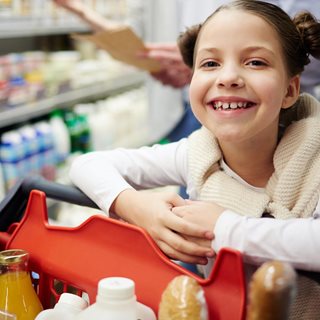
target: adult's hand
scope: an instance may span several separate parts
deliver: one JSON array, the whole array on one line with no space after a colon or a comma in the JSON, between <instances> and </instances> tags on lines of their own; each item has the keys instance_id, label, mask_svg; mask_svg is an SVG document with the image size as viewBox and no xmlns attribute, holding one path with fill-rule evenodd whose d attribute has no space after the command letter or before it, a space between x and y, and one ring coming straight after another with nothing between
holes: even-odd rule
<instances>
[{"instance_id":1,"label":"adult's hand","mask_svg":"<svg viewBox=\"0 0 320 320\"><path fill-rule=\"evenodd\" d=\"M147 50L138 55L143 58L147 58L157 60L160 64L161 68L158 72L150 73L153 77L165 85L169 85L175 88L180 88L190 83L192 74L192 70L183 62L182 57L177 45L175 43L169 44L154 43L156 44L147 44L146 47Z\"/></svg>"}]
</instances>

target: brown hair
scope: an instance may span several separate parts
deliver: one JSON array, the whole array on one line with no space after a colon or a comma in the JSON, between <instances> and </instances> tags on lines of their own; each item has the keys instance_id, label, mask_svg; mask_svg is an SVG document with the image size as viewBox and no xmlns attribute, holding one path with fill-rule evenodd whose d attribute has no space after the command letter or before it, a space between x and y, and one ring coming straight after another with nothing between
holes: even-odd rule
<instances>
[{"instance_id":1,"label":"brown hair","mask_svg":"<svg viewBox=\"0 0 320 320\"><path fill-rule=\"evenodd\" d=\"M207 18L203 24L197 25L186 30L178 39L178 44L184 61L189 67L193 68L194 60L198 37L204 25L215 15L223 10L235 8L249 12L264 19L268 23L276 30L279 36L283 51L286 65L289 76L293 76L299 74L304 70L304 66L310 62L309 58L309 54L320 60L320 25L314 16L308 11L297 14L293 20L280 8L272 4L261 1L253 0L237 0L220 7Z\"/></svg>"}]
</instances>

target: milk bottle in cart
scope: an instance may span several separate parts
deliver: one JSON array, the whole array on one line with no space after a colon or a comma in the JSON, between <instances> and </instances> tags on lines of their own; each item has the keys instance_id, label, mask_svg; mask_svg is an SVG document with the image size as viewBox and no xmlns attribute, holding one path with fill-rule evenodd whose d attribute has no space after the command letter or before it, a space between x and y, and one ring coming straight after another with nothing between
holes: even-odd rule
<instances>
[{"instance_id":1,"label":"milk bottle in cart","mask_svg":"<svg viewBox=\"0 0 320 320\"><path fill-rule=\"evenodd\" d=\"M96 302L80 313L76 316L75 320L142 320L156 320L156 317L152 309L142 304L137 302L135 294L135 284L131 279L119 277L111 277L100 280L98 284L98 291L96 299Z\"/></svg>"},{"instance_id":2,"label":"milk bottle in cart","mask_svg":"<svg viewBox=\"0 0 320 320\"><path fill-rule=\"evenodd\" d=\"M87 307L87 302L82 298L76 295L68 293L62 293L58 302L53 309L49 309L41 311L35 319L36 320L73 320L78 313Z\"/></svg>"}]
</instances>

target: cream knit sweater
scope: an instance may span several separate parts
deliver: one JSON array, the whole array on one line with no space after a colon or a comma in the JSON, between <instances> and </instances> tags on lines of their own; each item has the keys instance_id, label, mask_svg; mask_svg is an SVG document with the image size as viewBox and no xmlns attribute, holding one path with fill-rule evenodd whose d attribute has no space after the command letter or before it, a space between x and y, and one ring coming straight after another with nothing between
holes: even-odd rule
<instances>
[{"instance_id":1,"label":"cream knit sweater","mask_svg":"<svg viewBox=\"0 0 320 320\"><path fill-rule=\"evenodd\" d=\"M189 169L199 195L199 200L213 201L222 206L243 215L255 217L261 217L265 211L277 218L284 219L298 217L310 217L314 211L319 199L320 189L320 103L310 95L303 94L292 108L288 110L281 121L286 127L285 132L279 143L274 155L274 164L275 170L268 182L264 193L258 192L247 187L218 169L204 181L204 177L210 168L215 164L218 168L222 155L217 141L210 131L203 127L191 135L188 142L189 158ZM320 319L320 286L311 280L304 277L299 277L299 284L298 295L292 311L292 319Z\"/></svg>"}]
</instances>

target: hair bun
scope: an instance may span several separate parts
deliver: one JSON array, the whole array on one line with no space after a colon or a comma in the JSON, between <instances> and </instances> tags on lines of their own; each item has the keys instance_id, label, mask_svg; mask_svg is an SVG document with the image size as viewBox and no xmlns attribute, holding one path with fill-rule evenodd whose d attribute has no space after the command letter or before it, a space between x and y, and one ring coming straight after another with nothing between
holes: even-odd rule
<instances>
[{"instance_id":1,"label":"hair bun","mask_svg":"<svg viewBox=\"0 0 320 320\"><path fill-rule=\"evenodd\" d=\"M195 46L197 39L201 26L201 24L199 24L189 28L183 33L179 36L178 41L178 46L180 50L184 63L191 68L193 68L193 63L194 63L193 59Z\"/></svg>"},{"instance_id":2,"label":"hair bun","mask_svg":"<svg viewBox=\"0 0 320 320\"><path fill-rule=\"evenodd\" d=\"M301 12L296 15L293 20L298 30L302 40L304 48L307 54L310 54L316 58L320 60L320 41L319 37L320 31L320 24L314 16L309 12Z\"/></svg>"}]
</instances>

